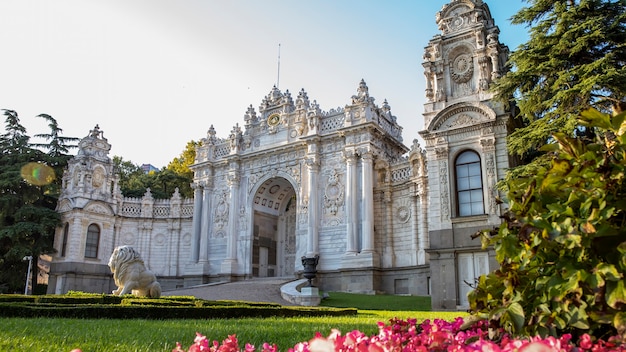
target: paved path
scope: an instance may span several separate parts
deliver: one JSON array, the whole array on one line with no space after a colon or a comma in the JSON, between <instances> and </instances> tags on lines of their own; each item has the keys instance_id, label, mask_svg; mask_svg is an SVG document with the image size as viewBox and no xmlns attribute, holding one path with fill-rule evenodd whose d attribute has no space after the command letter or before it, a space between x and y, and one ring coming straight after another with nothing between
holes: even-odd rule
<instances>
[{"instance_id":1,"label":"paved path","mask_svg":"<svg viewBox=\"0 0 626 352\"><path fill-rule=\"evenodd\" d=\"M280 293L280 287L286 283L292 281L292 279L278 278L263 278L261 279L254 279L234 282L211 284L204 285L165 291L161 295L166 296L183 295L190 296L194 296L201 299L212 300L237 300L253 302L265 302L278 303L284 305L294 305L283 299Z\"/></svg>"}]
</instances>

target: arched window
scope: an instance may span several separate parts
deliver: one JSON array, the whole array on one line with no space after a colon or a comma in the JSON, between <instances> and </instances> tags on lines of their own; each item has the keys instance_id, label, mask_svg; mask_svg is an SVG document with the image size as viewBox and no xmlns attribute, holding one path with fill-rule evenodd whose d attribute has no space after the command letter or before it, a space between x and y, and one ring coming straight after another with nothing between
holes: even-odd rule
<instances>
[{"instance_id":1,"label":"arched window","mask_svg":"<svg viewBox=\"0 0 626 352\"><path fill-rule=\"evenodd\" d=\"M455 163L456 171L456 179L457 201L458 215L463 216L480 215L484 214L483 193L481 173L480 157L476 152L470 151L465 151L458 156Z\"/></svg>"},{"instance_id":2,"label":"arched window","mask_svg":"<svg viewBox=\"0 0 626 352\"><path fill-rule=\"evenodd\" d=\"M69 228L69 223L66 223L64 227L62 242L61 252L61 256L65 258L67 245L68 240Z\"/></svg>"},{"instance_id":3,"label":"arched window","mask_svg":"<svg viewBox=\"0 0 626 352\"><path fill-rule=\"evenodd\" d=\"M97 258L98 252L99 240L100 234L100 230L99 226L95 224L92 224L88 226L85 248L85 258Z\"/></svg>"}]
</instances>

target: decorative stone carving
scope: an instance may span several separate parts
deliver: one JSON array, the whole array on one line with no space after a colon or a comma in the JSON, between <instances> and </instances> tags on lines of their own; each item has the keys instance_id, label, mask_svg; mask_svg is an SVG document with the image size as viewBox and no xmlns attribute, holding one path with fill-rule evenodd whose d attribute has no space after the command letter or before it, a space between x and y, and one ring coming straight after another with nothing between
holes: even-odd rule
<instances>
[{"instance_id":1,"label":"decorative stone carving","mask_svg":"<svg viewBox=\"0 0 626 352\"><path fill-rule=\"evenodd\" d=\"M359 84L359 86L357 90L357 94L352 96L352 103L353 105L365 103L369 103L374 101L374 99L369 96L368 88L364 80L362 79ZM357 114L356 112L354 118L358 118Z\"/></svg>"},{"instance_id":2,"label":"decorative stone carving","mask_svg":"<svg viewBox=\"0 0 626 352\"><path fill-rule=\"evenodd\" d=\"M158 235L154 236L153 241L154 242L156 246L164 246L166 243L166 236L162 234L156 234Z\"/></svg>"},{"instance_id":3,"label":"decorative stone carving","mask_svg":"<svg viewBox=\"0 0 626 352\"><path fill-rule=\"evenodd\" d=\"M447 159L448 155L448 147L446 146L439 146L435 148L436 158L439 159Z\"/></svg>"},{"instance_id":4,"label":"decorative stone carving","mask_svg":"<svg viewBox=\"0 0 626 352\"><path fill-rule=\"evenodd\" d=\"M110 215L112 214L110 210L109 210L104 206L100 204L89 204L85 209L85 211L97 214L101 214Z\"/></svg>"},{"instance_id":5,"label":"decorative stone carving","mask_svg":"<svg viewBox=\"0 0 626 352\"><path fill-rule=\"evenodd\" d=\"M450 128L457 128L466 126L470 126L479 123L479 122L478 118L476 118L470 115L465 113L461 113L456 117L452 119L449 120L445 127Z\"/></svg>"},{"instance_id":6,"label":"decorative stone carving","mask_svg":"<svg viewBox=\"0 0 626 352\"><path fill-rule=\"evenodd\" d=\"M131 245L135 244L135 236L133 233L129 232L124 234L123 234L121 238L123 244L127 245Z\"/></svg>"},{"instance_id":7,"label":"decorative stone carving","mask_svg":"<svg viewBox=\"0 0 626 352\"><path fill-rule=\"evenodd\" d=\"M411 212L409 207L405 205L400 205L402 206L397 207L395 212L397 216L398 221L402 223L407 223L411 217Z\"/></svg>"},{"instance_id":8,"label":"decorative stone carving","mask_svg":"<svg viewBox=\"0 0 626 352\"><path fill-rule=\"evenodd\" d=\"M328 178L328 183L325 190L324 199L327 212L331 215L336 215L339 207L343 204L344 199L344 195L343 186L340 181L336 170L332 170Z\"/></svg>"},{"instance_id":9,"label":"decorative stone carving","mask_svg":"<svg viewBox=\"0 0 626 352\"><path fill-rule=\"evenodd\" d=\"M96 167L93 173L92 180L92 186L95 188L99 188L104 184L105 178L105 173L102 167Z\"/></svg>"},{"instance_id":10,"label":"decorative stone carving","mask_svg":"<svg viewBox=\"0 0 626 352\"><path fill-rule=\"evenodd\" d=\"M215 209L214 225L216 230L221 230L228 223L229 205L228 201L229 195L228 190L220 190L217 195L217 201Z\"/></svg>"},{"instance_id":11,"label":"decorative stone carving","mask_svg":"<svg viewBox=\"0 0 626 352\"><path fill-rule=\"evenodd\" d=\"M488 152L493 152L495 149L495 140L492 138L485 138L480 140L480 143L483 149L483 151Z\"/></svg>"},{"instance_id":12,"label":"decorative stone carving","mask_svg":"<svg viewBox=\"0 0 626 352\"><path fill-rule=\"evenodd\" d=\"M108 265L113 274L114 281L118 288L111 293L120 296L131 293L138 296L145 296L153 298L159 298L161 294L161 286L156 280L156 276L150 271L146 269L144 262L140 254L132 247L126 245L115 248L109 260Z\"/></svg>"},{"instance_id":13,"label":"decorative stone carving","mask_svg":"<svg viewBox=\"0 0 626 352\"><path fill-rule=\"evenodd\" d=\"M300 203L299 210L299 221L301 224L305 224L307 222L307 218L309 203L308 197L303 197L303 198Z\"/></svg>"},{"instance_id":14,"label":"decorative stone carving","mask_svg":"<svg viewBox=\"0 0 626 352\"><path fill-rule=\"evenodd\" d=\"M451 78L457 83L463 83L467 82L472 78L474 69L473 64L472 58L468 53L463 53L456 56L450 65L451 71Z\"/></svg>"},{"instance_id":15,"label":"decorative stone carving","mask_svg":"<svg viewBox=\"0 0 626 352\"><path fill-rule=\"evenodd\" d=\"M440 188L440 201L441 209L440 207L441 215L441 220L449 220L450 218L449 198L448 185L448 165L447 161L441 161L440 164L439 174Z\"/></svg>"}]
</instances>

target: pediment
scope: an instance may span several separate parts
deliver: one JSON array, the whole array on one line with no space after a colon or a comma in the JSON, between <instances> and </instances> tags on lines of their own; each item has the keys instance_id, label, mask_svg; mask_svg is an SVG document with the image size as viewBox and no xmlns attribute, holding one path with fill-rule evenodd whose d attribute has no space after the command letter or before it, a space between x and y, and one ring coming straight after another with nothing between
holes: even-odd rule
<instances>
[{"instance_id":1,"label":"pediment","mask_svg":"<svg viewBox=\"0 0 626 352\"><path fill-rule=\"evenodd\" d=\"M57 211L60 213L68 212L72 210L73 206L72 202L71 202L67 199L63 199L65 200L60 201L57 207Z\"/></svg>"},{"instance_id":2,"label":"pediment","mask_svg":"<svg viewBox=\"0 0 626 352\"><path fill-rule=\"evenodd\" d=\"M487 105L480 103L460 103L451 106L443 110L433 118L427 129L430 132L434 132L452 130L478 125L486 122L495 121L496 117L495 111Z\"/></svg>"},{"instance_id":3,"label":"pediment","mask_svg":"<svg viewBox=\"0 0 626 352\"><path fill-rule=\"evenodd\" d=\"M114 214L112 210L108 205L98 202L91 202L84 207L84 211L93 213L97 214L110 215L114 215Z\"/></svg>"}]
</instances>

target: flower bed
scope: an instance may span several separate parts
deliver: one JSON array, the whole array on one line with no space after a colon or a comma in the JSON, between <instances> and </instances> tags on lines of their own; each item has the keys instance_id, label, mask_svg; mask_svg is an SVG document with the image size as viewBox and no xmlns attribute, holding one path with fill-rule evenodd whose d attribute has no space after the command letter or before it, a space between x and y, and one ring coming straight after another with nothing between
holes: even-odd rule
<instances>
[{"instance_id":1,"label":"flower bed","mask_svg":"<svg viewBox=\"0 0 626 352\"><path fill-rule=\"evenodd\" d=\"M391 320L389 324L379 323L379 333L369 337L357 330L344 334L334 329L328 337L324 337L319 333L308 342L302 342L289 349L290 352L311 352L352 351L374 352L393 351L494 351L511 352L590 351L594 352L613 351L626 351L626 341L616 336L607 340L595 339L584 333L578 341L572 341L572 335L566 334L559 338L551 337L513 338L505 334L499 341L493 341L488 338L489 332L485 321L478 322L468 329L460 330L464 319L458 318L452 322L441 320L427 320L417 326L415 320ZM186 351L191 352L205 351L222 352L257 351L255 346L246 343L241 349L235 335L231 335L221 342L215 341L211 343L207 338L198 332L194 342ZM269 352L278 352L278 346L264 343L258 351ZM186 352L178 342L176 348L171 352Z\"/></svg>"}]
</instances>

